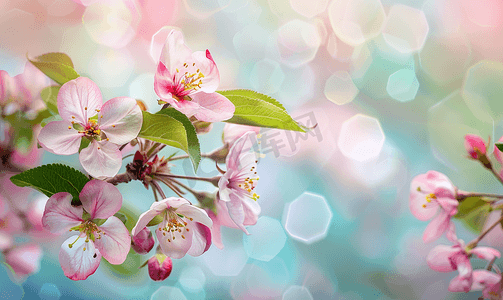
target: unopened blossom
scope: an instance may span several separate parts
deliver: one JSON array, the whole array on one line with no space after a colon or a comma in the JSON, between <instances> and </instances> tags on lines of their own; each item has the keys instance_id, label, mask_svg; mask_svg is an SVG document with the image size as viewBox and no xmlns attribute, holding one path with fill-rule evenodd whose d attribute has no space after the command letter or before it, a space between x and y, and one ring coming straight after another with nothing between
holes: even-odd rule
<instances>
[{"instance_id":1,"label":"unopened blossom","mask_svg":"<svg viewBox=\"0 0 503 300\"><path fill-rule=\"evenodd\" d=\"M224 143L230 145L228 146L232 146L236 140L237 140L242 136L248 132L254 132L255 134L259 134L260 129L259 127L251 126L226 123L223 130L223 139Z\"/></svg>"},{"instance_id":2,"label":"unopened blossom","mask_svg":"<svg viewBox=\"0 0 503 300\"><path fill-rule=\"evenodd\" d=\"M17 86L16 86L14 78L9 75L6 70L0 70L0 107L5 107L8 103L12 101L17 94Z\"/></svg>"},{"instance_id":3,"label":"unopened blossom","mask_svg":"<svg viewBox=\"0 0 503 300\"><path fill-rule=\"evenodd\" d=\"M500 284L501 279L501 275L485 270L473 270L473 283L471 289L473 291L478 291L482 290L482 295L483 293L484 298L491 300L502 300L502 292Z\"/></svg>"},{"instance_id":4,"label":"unopened blossom","mask_svg":"<svg viewBox=\"0 0 503 300\"><path fill-rule=\"evenodd\" d=\"M209 51L210 50L193 52L185 45L182 33L177 30L173 30L169 33L163 48L155 76L154 87L156 93L161 99L160 103L167 103L189 117L193 116L200 121L210 122L214 122L226 120L233 116L235 109L234 105L227 98L216 92L220 81L219 71Z\"/></svg>"},{"instance_id":5,"label":"unopened blossom","mask_svg":"<svg viewBox=\"0 0 503 300\"><path fill-rule=\"evenodd\" d=\"M148 270L150 278L155 281L162 281L169 277L173 267L171 258L165 255L161 254L157 254L148 260Z\"/></svg>"},{"instance_id":6,"label":"unopened blossom","mask_svg":"<svg viewBox=\"0 0 503 300\"><path fill-rule=\"evenodd\" d=\"M496 257L500 258L500 253L499 251L489 247L476 247L472 249L466 249L463 241L459 240L452 246L441 245L437 246L431 250L427 257L427 262L430 268L439 272L451 272L457 270L459 274L458 276L451 280L448 290L454 292L464 291L465 292L469 292L472 286L473 280L473 269L470 262L470 258L472 255L480 259L484 259L490 261Z\"/></svg>"},{"instance_id":7,"label":"unopened blossom","mask_svg":"<svg viewBox=\"0 0 503 300\"><path fill-rule=\"evenodd\" d=\"M420 174L413 179L410 190L409 206L412 213L419 220L425 221L433 218L426 228L423 237L424 242L428 243L437 239L445 232L448 239L452 241L456 241L455 228L454 223L450 220L457 212L457 208L459 203L456 199L457 189L445 175L435 171L430 171L425 174Z\"/></svg>"},{"instance_id":8,"label":"unopened blossom","mask_svg":"<svg viewBox=\"0 0 503 300\"><path fill-rule=\"evenodd\" d=\"M95 272L99 265L102 255L110 264L123 264L131 247L131 239L128 231L120 219L113 216L122 207L122 196L116 187L111 184L98 180L91 180L84 187L79 195L82 206L71 206L72 195L65 192L57 193L50 197L46 205L42 221L45 228L56 234L61 234L66 231L77 231L78 235L71 236L62 244L59 255L59 261L65 275L72 280L83 280Z\"/></svg>"},{"instance_id":9,"label":"unopened blossom","mask_svg":"<svg viewBox=\"0 0 503 300\"><path fill-rule=\"evenodd\" d=\"M132 231L132 235L136 235L156 216L161 216L162 220L155 232L163 254L169 257L178 259L184 257L187 253L192 256L199 256L208 250L211 245L211 234L210 229L213 223L205 211L190 204L187 200L182 198L170 197L158 202L154 202L151 206L149 210L140 215L137 223Z\"/></svg>"},{"instance_id":10,"label":"unopened blossom","mask_svg":"<svg viewBox=\"0 0 503 300\"><path fill-rule=\"evenodd\" d=\"M252 138L253 132L248 132L239 138L231 148L226 159L226 164L227 170L218 182L219 191L218 192L217 215L220 224L233 224L248 234L245 225L254 225L256 222L261 210L257 202L259 197L254 190L259 179L256 169L257 163L255 152L251 151L252 145ZM221 207L225 202L226 210ZM227 214L230 219L227 219Z\"/></svg>"},{"instance_id":11,"label":"unopened blossom","mask_svg":"<svg viewBox=\"0 0 503 300\"><path fill-rule=\"evenodd\" d=\"M41 248L37 245L33 244L29 244L15 247L6 251L5 256L5 260L7 264L11 267L15 274L19 278L23 278L32 274L36 273L40 268L40 261L42 257L42 252Z\"/></svg>"},{"instance_id":12,"label":"unopened blossom","mask_svg":"<svg viewBox=\"0 0 503 300\"><path fill-rule=\"evenodd\" d=\"M153 247L155 243L152 233L146 226L145 228L138 232L136 235L132 236L132 244L131 246L136 253L143 255L143 254L147 254Z\"/></svg>"},{"instance_id":13,"label":"unopened blossom","mask_svg":"<svg viewBox=\"0 0 503 300\"><path fill-rule=\"evenodd\" d=\"M102 97L99 89L95 83L86 77L80 77L64 84L59 91L57 103L59 113L63 120L50 122L41 130L38 140L42 147L52 153L62 155L70 155L78 152L83 138L89 140L89 145L80 151L79 159L84 169L93 177L111 177L117 174L122 164L122 156L118 146L128 143L138 135L142 125L142 113L135 100L127 97L116 97L102 104Z\"/></svg>"},{"instance_id":14,"label":"unopened blossom","mask_svg":"<svg viewBox=\"0 0 503 300\"><path fill-rule=\"evenodd\" d=\"M23 73L15 76L14 78L16 86L16 94L14 104L16 105L16 109L26 112L37 112L46 108L45 102L41 99L41 92L43 89L51 84L51 80L35 66L29 62L26 62Z\"/></svg>"},{"instance_id":15,"label":"unopened blossom","mask_svg":"<svg viewBox=\"0 0 503 300\"><path fill-rule=\"evenodd\" d=\"M466 134L464 138L464 143L466 151L467 151L471 158L475 159L479 159L479 155L486 155L487 148L486 147L485 141L479 136L470 134Z\"/></svg>"}]
</instances>

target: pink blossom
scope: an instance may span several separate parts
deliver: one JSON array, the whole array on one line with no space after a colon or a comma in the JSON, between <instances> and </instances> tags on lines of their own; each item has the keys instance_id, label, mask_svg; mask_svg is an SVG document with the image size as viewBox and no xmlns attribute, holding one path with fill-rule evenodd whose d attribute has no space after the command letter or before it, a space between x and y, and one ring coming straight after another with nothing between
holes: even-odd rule
<instances>
[{"instance_id":1,"label":"pink blossom","mask_svg":"<svg viewBox=\"0 0 503 300\"><path fill-rule=\"evenodd\" d=\"M36 273L40 267L40 262L42 255L42 251L38 245L28 244L29 245L18 246L12 249L6 250L5 259L6 263L11 266L16 276L20 278Z\"/></svg>"},{"instance_id":2,"label":"pink blossom","mask_svg":"<svg viewBox=\"0 0 503 300\"><path fill-rule=\"evenodd\" d=\"M473 270L473 283L471 289L473 291L477 291L482 290L483 296L488 299L493 300L501 300L501 295L502 293L500 283L501 279L501 275L485 270Z\"/></svg>"},{"instance_id":3,"label":"pink blossom","mask_svg":"<svg viewBox=\"0 0 503 300\"><path fill-rule=\"evenodd\" d=\"M464 243L460 239L455 245L451 246L441 245L437 246L431 250L427 257L427 263L431 269L440 272L451 272L457 269L459 275L452 279L449 285L449 291L456 292L462 291L467 292L471 289L473 281L473 270L470 261L470 255L474 255L478 258L487 260L489 261L496 257L500 258L500 252L492 248L486 247L476 247L470 250L465 249Z\"/></svg>"},{"instance_id":4,"label":"pink blossom","mask_svg":"<svg viewBox=\"0 0 503 300\"><path fill-rule=\"evenodd\" d=\"M205 211L190 204L188 200L181 198L171 197L161 201L153 203L149 210L140 215L138 222L131 232L133 236L137 235L155 216L159 215L163 218L155 232L161 248L162 252L167 256L178 259L184 257L186 253L192 256L199 256L208 250L211 245L211 234L210 229L212 222Z\"/></svg>"},{"instance_id":5,"label":"pink blossom","mask_svg":"<svg viewBox=\"0 0 503 300\"><path fill-rule=\"evenodd\" d=\"M0 70L0 106L4 106L10 102L15 97L17 93L16 86L14 78L10 77L8 73L4 70Z\"/></svg>"},{"instance_id":6,"label":"pink blossom","mask_svg":"<svg viewBox=\"0 0 503 300\"><path fill-rule=\"evenodd\" d=\"M476 135L468 134L464 136L466 137L464 142L465 148L469 155L474 159L479 159L479 152L481 155L485 155L487 150L486 147L485 141L480 137Z\"/></svg>"},{"instance_id":7,"label":"pink blossom","mask_svg":"<svg viewBox=\"0 0 503 300\"><path fill-rule=\"evenodd\" d=\"M162 281L166 279L170 274L172 270L172 262L171 258L166 256L162 254L158 254L148 259L148 270L150 278L155 281Z\"/></svg>"},{"instance_id":8,"label":"pink blossom","mask_svg":"<svg viewBox=\"0 0 503 300\"><path fill-rule=\"evenodd\" d=\"M15 102L16 108L29 113L30 111L37 112L46 108L45 104L41 98L40 94L43 89L51 84L51 80L43 73L31 63L27 61L23 73L15 76L14 79L16 86L15 91L16 89Z\"/></svg>"},{"instance_id":9,"label":"pink blossom","mask_svg":"<svg viewBox=\"0 0 503 300\"><path fill-rule=\"evenodd\" d=\"M494 149L494 153L495 157L498 161L499 163L503 165L503 154L495 145ZM503 143L503 135L498 141L499 143Z\"/></svg>"},{"instance_id":10,"label":"pink blossom","mask_svg":"<svg viewBox=\"0 0 503 300\"><path fill-rule=\"evenodd\" d=\"M209 50L193 52L186 46L181 32L173 29L168 35L162 51L160 59L155 76L154 88L156 93L161 99L189 117L193 116L201 121L214 122L226 120L232 117L234 113L235 107L227 98L220 94L215 92L218 87L220 80L219 72Z\"/></svg>"},{"instance_id":11,"label":"pink blossom","mask_svg":"<svg viewBox=\"0 0 503 300\"><path fill-rule=\"evenodd\" d=\"M79 196L82 206L71 206L72 195L65 192L57 193L50 197L46 205L42 221L44 227L55 234L61 234L66 231L76 231L80 233L69 238L62 244L59 255L59 261L65 275L72 280L83 280L94 273L98 267L102 256L111 264L120 264L124 262L130 249L131 238L127 229L119 219L113 216L122 206L122 197L118 189L111 184L98 180L92 180L84 186Z\"/></svg>"},{"instance_id":12,"label":"pink blossom","mask_svg":"<svg viewBox=\"0 0 503 300\"><path fill-rule=\"evenodd\" d=\"M456 241L455 228L454 224L451 219L457 212L457 207L459 203L456 199L457 189L445 175L435 171L429 171L428 173L419 175L414 178L411 184L409 206L412 213L416 218L423 221L431 219L437 214L435 218L431 221L425 230L423 237L424 242L428 243L437 239L445 232L448 239L452 241Z\"/></svg>"},{"instance_id":13,"label":"pink blossom","mask_svg":"<svg viewBox=\"0 0 503 300\"><path fill-rule=\"evenodd\" d=\"M223 140L225 144L233 145L235 141L248 132L255 132L255 134L259 134L260 128L258 127L226 123L223 130Z\"/></svg>"},{"instance_id":14,"label":"pink blossom","mask_svg":"<svg viewBox=\"0 0 503 300\"><path fill-rule=\"evenodd\" d=\"M111 177L117 174L122 164L122 156L118 146L128 143L138 135L142 125L142 113L135 100L127 97L116 97L102 105L102 99L100 91L96 84L86 77L80 77L64 84L61 88L58 95L58 109L63 121L52 121L41 130L38 140L43 148L52 153L62 155L70 155L78 152L82 139L88 139L90 142L88 146L80 151L79 160L86 171L93 177ZM96 115L98 119L93 119Z\"/></svg>"},{"instance_id":15,"label":"pink blossom","mask_svg":"<svg viewBox=\"0 0 503 300\"><path fill-rule=\"evenodd\" d=\"M252 138L253 132L248 132L240 137L231 148L226 159L226 164L227 170L218 183L219 188L217 200L217 223L226 226L233 224L248 234L244 225L254 225L260 213L260 207L256 201L259 197L254 191L258 178L256 170L257 163L255 153L250 151L252 146ZM218 225L215 225L214 231ZM226 207L223 208L224 202Z\"/></svg>"},{"instance_id":16,"label":"pink blossom","mask_svg":"<svg viewBox=\"0 0 503 300\"><path fill-rule=\"evenodd\" d=\"M135 235L132 238L132 247L135 252L142 255L148 253L153 247L155 243L152 233L147 227L145 227Z\"/></svg>"}]
</instances>

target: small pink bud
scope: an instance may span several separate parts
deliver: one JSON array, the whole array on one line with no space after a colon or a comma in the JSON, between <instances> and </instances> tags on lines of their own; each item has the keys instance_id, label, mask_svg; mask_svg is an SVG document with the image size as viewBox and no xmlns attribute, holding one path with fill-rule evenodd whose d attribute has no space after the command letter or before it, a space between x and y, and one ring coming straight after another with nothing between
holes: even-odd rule
<instances>
[{"instance_id":1,"label":"small pink bud","mask_svg":"<svg viewBox=\"0 0 503 300\"><path fill-rule=\"evenodd\" d=\"M465 148L470 156L474 159L479 159L479 154L484 155L486 155L486 148L485 141L480 137L476 135L468 134L466 135L465 136Z\"/></svg>"},{"instance_id":2,"label":"small pink bud","mask_svg":"<svg viewBox=\"0 0 503 300\"><path fill-rule=\"evenodd\" d=\"M166 279L170 274L172 270L172 262L171 258L166 256L162 254L157 254L148 260L148 267L149 275L153 281L162 281Z\"/></svg>"},{"instance_id":3,"label":"small pink bud","mask_svg":"<svg viewBox=\"0 0 503 300\"><path fill-rule=\"evenodd\" d=\"M132 241L131 245L135 252L142 255L148 253L153 247L155 243L152 233L146 226L145 228L132 237Z\"/></svg>"}]
</instances>

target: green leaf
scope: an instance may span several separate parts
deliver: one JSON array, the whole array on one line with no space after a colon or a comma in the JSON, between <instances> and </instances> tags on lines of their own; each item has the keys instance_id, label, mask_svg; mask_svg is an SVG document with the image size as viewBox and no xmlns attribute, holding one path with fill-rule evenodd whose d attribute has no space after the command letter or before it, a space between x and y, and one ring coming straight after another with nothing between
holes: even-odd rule
<instances>
[{"instance_id":1,"label":"green leaf","mask_svg":"<svg viewBox=\"0 0 503 300\"><path fill-rule=\"evenodd\" d=\"M84 186L89 180L87 176L81 172L68 166L60 164L49 164L25 171L10 178L11 181L16 185L22 187L32 187L43 193L49 197L60 192L68 192L73 196L72 205L80 205L79 194Z\"/></svg>"},{"instance_id":2,"label":"green leaf","mask_svg":"<svg viewBox=\"0 0 503 300\"><path fill-rule=\"evenodd\" d=\"M503 151L503 143L495 143L495 146L501 151Z\"/></svg>"},{"instance_id":3,"label":"green leaf","mask_svg":"<svg viewBox=\"0 0 503 300\"><path fill-rule=\"evenodd\" d=\"M491 207L490 202L485 201L478 197L468 197L459 204L458 209L458 213L453 217L461 220L467 228L478 234L481 232L489 214L491 211Z\"/></svg>"},{"instance_id":4,"label":"green leaf","mask_svg":"<svg viewBox=\"0 0 503 300\"><path fill-rule=\"evenodd\" d=\"M114 216L121 220L124 223L122 224L126 224L128 220L128 219L125 214L124 214L120 212L116 212L118 213L114 214Z\"/></svg>"},{"instance_id":5,"label":"green leaf","mask_svg":"<svg viewBox=\"0 0 503 300\"><path fill-rule=\"evenodd\" d=\"M82 138L81 141L78 152L80 153L83 149L87 148L91 142L88 138Z\"/></svg>"},{"instance_id":6,"label":"green leaf","mask_svg":"<svg viewBox=\"0 0 503 300\"><path fill-rule=\"evenodd\" d=\"M246 125L279 129L305 132L305 128L292 119L292 118L286 111L282 104L276 100L266 95L249 90L229 90L218 92L229 99L235 106L234 116L224 122Z\"/></svg>"},{"instance_id":7,"label":"green leaf","mask_svg":"<svg viewBox=\"0 0 503 300\"><path fill-rule=\"evenodd\" d=\"M74 69L73 64L71 60L66 54L58 52L52 52L54 53L49 53L38 56L32 59L28 58L29 61L46 75L61 85L80 76Z\"/></svg>"},{"instance_id":8,"label":"green leaf","mask_svg":"<svg viewBox=\"0 0 503 300\"><path fill-rule=\"evenodd\" d=\"M163 221L163 217L159 216L161 215L156 215L147 225L148 227L157 225Z\"/></svg>"},{"instance_id":9,"label":"green leaf","mask_svg":"<svg viewBox=\"0 0 503 300\"><path fill-rule=\"evenodd\" d=\"M192 161L195 170L196 172L201 158L200 147L196 132L194 127L188 118L183 114L174 109L164 109L155 114L153 114L143 111L143 122L141 130L138 136L150 140L178 148L186 152Z\"/></svg>"},{"instance_id":10,"label":"green leaf","mask_svg":"<svg viewBox=\"0 0 503 300\"><path fill-rule=\"evenodd\" d=\"M57 106L57 98L59 91L60 87L58 86L51 86L44 88L41 92L41 98L44 102L49 110L55 115L59 114Z\"/></svg>"}]
</instances>

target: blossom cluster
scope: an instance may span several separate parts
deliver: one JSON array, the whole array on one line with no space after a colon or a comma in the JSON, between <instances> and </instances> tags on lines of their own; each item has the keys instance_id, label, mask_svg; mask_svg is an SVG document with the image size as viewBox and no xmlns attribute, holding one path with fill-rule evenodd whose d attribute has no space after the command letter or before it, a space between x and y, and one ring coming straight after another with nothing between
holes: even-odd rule
<instances>
[{"instance_id":1,"label":"blossom cluster","mask_svg":"<svg viewBox=\"0 0 503 300\"><path fill-rule=\"evenodd\" d=\"M435 171L429 171L425 174L420 174L413 179L410 188L409 207L414 217L422 221L431 220L423 233L423 242L428 243L433 242L445 234L446 237L453 245L438 245L431 250L426 259L429 267L438 272L458 272L457 276L452 279L447 290L454 292L482 291L483 298L492 299L503 299L503 294L501 285L502 275L499 269L494 264L495 260L501 257L500 251L492 248L478 245L488 232L498 225L502 219L492 225L484 231L480 233L479 237L467 244L457 237L453 218L457 216L461 206L471 199L482 199L482 205L487 205L490 210L502 209L495 200L503 198L501 195L481 193L471 193L460 190L453 184L447 176ZM495 171L488 153L489 145L479 136L469 134L465 135L465 148L470 159L479 161L484 167L492 171L502 183L502 170ZM489 261L486 269L473 269L471 262L472 257ZM498 162L503 165L502 153L496 146L493 153Z\"/></svg>"},{"instance_id":2,"label":"blossom cluster","mask_svg":"<svg viewBox=\"0 0 503 300\"><path fill-rule=\"evenodd\" d=\"M204 156L215 161L221 175L212 178L194 177L172 174L173 161L189 156L161 157L159 153L167 144L142 135L145 125L146 106L139 100L128 97L116 97L104 102L98 85L89 78L80 76L57 86L33 65L28 64L24 74L12 78L4 71L0 71L0 105L3 118L19 112L27 118L43 118L42 126L35 133L30 151L37 151L37 143L44 150L57 155L78 155L81 166L88 175L80 179L86 181L76 194L74 190L55 192L39 189L50 196L41 210L30 209L35 204L24 201L26 188L19 188L9 181L9 176L2 176L13 188L11 192L22 189L23 193L14 193L16 199L0 198L0 248L15 273L24 276L37 271L42 252L37 244L14 245L14 236L23 230L33 235L35 241L43 235L57 240L59 235L65 235L59 251L59 262L65 276L73 280L84 280L97 271L102 258L113 264L123 264L132 248L138 254L147 255L158 245L153 256L145 262L150 277L157 281L167 279L173 267L173 259L179 259L187 255L198 256L208 251L212 244L223 249L220 226L239 229L248 234L246 227L256 223L261 210L257 201L259 197L255 191L259 178L257 174L257 155L254 149L258 127L233 124L225 124L222 147ZM167 37L158 62L153 86L163 110L175 109L191 122L198 135L211 131L211 123L231 119L236 107L228 98L217 92L221 76L209 50L193 52L186 46L181 32L173 29ZM122 216L123 197L116 185L133 180L140 180L147 189L151 188L155 199L150 208L139 216L134 226L127 227L129 223ZM55 98L57 114L47 118L44 114L49 108L40 96L46 88L56 88L57 94ZM210 181L216 188L212 193L193 190L179 179ZM10 139L13 135L7 122L2 122L7 133L6 141L0 141L12 147L3 149L10 160L20 154ZM119 175L124 159L133 155L133 160L126 164L126 172ZM168 187L177 196L166 196L161 185ZM17 160L12 159L2 165L6 171ZM186 196L190 192L198 203L193 204ZM30 166L19 166L18 174ZM40 164L37 159L32 165ZM171 128L163 128L167 133Z\"/></svg>"}]
</instances>

